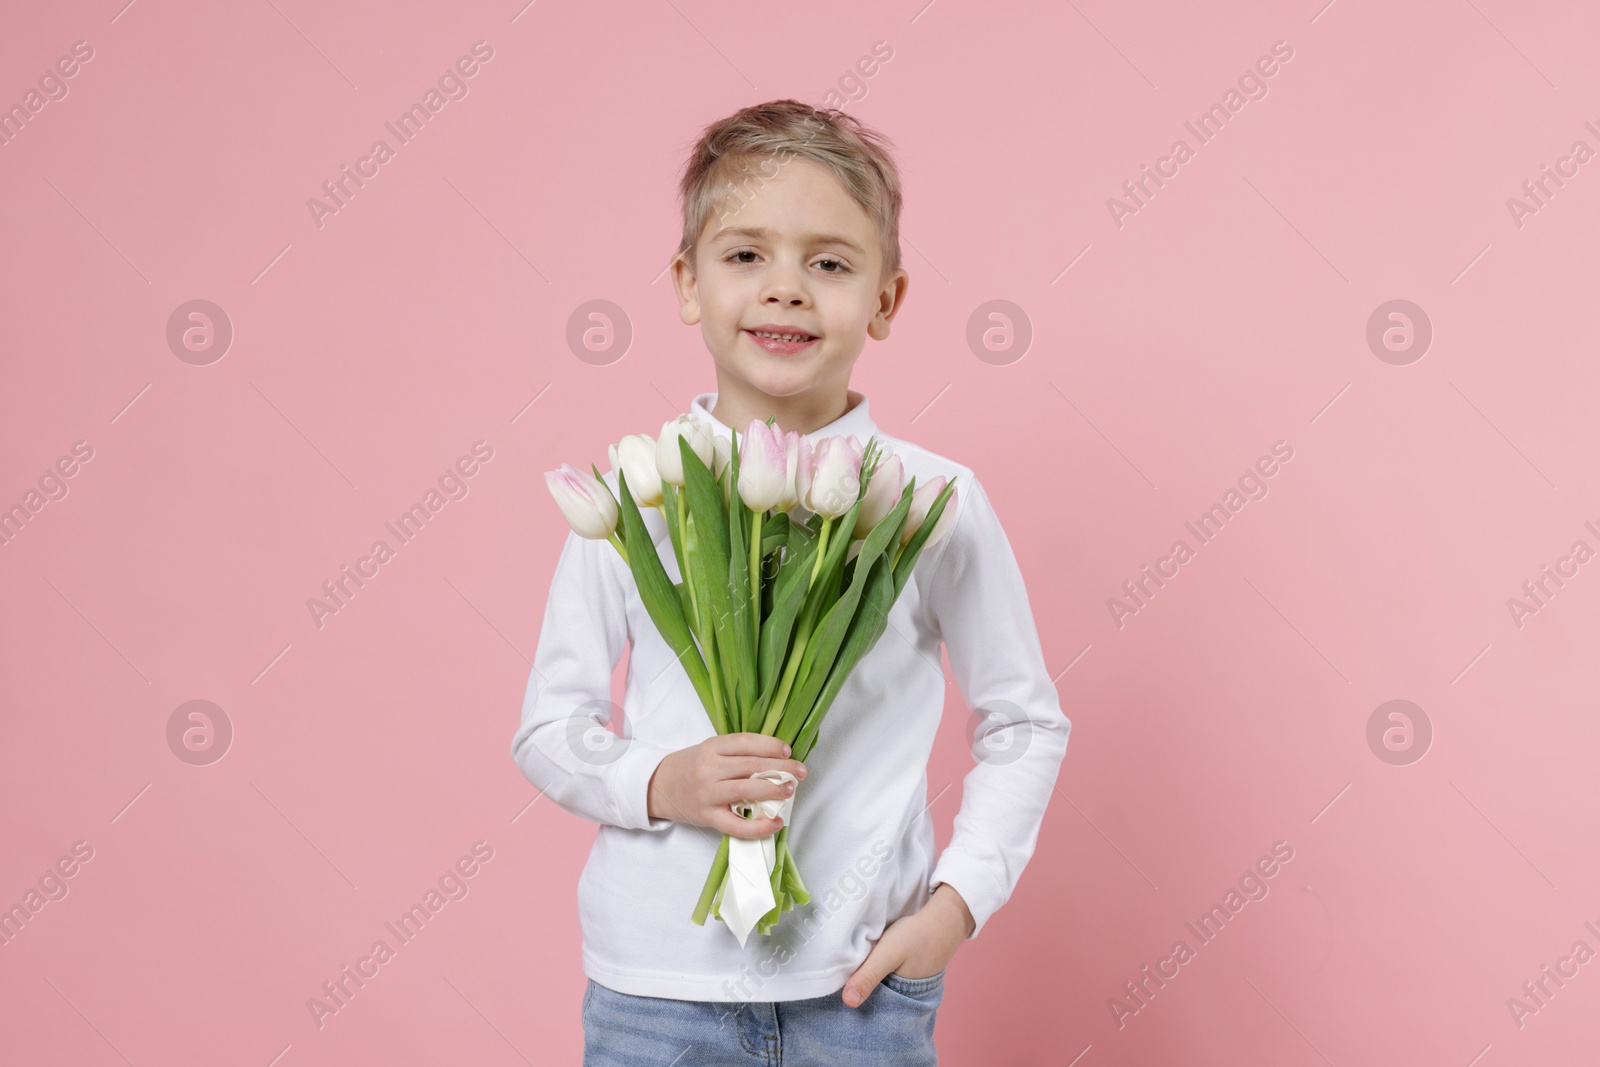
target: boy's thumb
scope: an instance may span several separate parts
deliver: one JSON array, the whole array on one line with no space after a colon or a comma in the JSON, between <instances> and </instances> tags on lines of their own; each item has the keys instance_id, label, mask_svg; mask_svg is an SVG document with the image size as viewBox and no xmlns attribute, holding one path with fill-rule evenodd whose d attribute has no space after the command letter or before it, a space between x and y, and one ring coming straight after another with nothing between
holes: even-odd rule
<instances>
[{"instance_id":1,"label":"boy's thumb","mask_svg":"<svg viewBox=\"0 0 1600 1067\"><path fill-rule=\"evenodd\" d=\"M873 953L869 953L867 960L848 979L843 991L843 999L847 1006L855 1008L862 1004L881 981L885 972L880 972L873 961Z\"/></svg>"}]
</instances>

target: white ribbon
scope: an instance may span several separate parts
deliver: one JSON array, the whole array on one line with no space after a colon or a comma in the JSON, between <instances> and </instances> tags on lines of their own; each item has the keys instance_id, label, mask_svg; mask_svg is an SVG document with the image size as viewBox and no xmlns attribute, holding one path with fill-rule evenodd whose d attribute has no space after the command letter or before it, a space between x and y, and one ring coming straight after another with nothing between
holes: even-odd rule
<instances>
[{"instance_id":1,"label":"white ribbon","mask_svg":"<svg viewBox=\"0 0 1600 1067\"><path fill-rule=\"evenodd\" d=\"M744 947L749 933L761 918L777 905L771 886L771 875L776 864L775 833L756 839L729 836L728 871L718 906L718 914ZM768 818L782 817L784 826L788 826L794 797L790 795L779 799L770 799L757 802L739 801L729 806L742 818L754 813L759 817ZM751 778L768 780L781 784L794 783L798 780L790 771L766 770L752 773Z\"/></svg>"}]
</instances>

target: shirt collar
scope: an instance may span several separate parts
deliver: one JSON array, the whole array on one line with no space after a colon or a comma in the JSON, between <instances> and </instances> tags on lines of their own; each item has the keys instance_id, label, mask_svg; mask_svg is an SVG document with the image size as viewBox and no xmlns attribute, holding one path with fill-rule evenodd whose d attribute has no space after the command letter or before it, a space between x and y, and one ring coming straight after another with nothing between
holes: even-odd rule
<instances>
[{"instance_id":1,"label":"shirt collar","mask_svg":"<svg viewBox=\"0 0 1600 1067\"><path fill-rule=\"evenodd\" d=\"M870 437L877 433L877 427L870 415L868 398L863 394L847 388L847 400L851 405L846 412L834 421L803 436L812 443L822 437L855 435L864 446ZM690 415L710 425L720 435L733 430L711 413L718 395L715 391L695 395L690 408ZM737 434L742 439L742 428Z\"/></svg>"}]
</instances>

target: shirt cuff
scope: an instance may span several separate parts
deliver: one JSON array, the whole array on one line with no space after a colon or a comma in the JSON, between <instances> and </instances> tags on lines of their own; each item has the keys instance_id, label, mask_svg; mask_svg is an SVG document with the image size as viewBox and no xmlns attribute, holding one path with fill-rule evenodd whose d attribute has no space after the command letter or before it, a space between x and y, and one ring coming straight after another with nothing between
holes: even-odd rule
<instances>
[{"instance_id":1,"label":"shirt cuff","mask_svg":"<svg viewBox=\"0 0 1600 1067\"><path fill-rule=\"evenodd\" d=\"M651 777L663 759L674 750L667 747L631 738L611 769L613 795L618 817L615 824L623 828L656 831L664 830L675 821L668 818L651 818L648 813L648 789Z\"/></svg>"},{"instance_id":2,"label":"shirt cuff","mask_svg":"<svg viewBox=\"0 0 1600 1067\"><path fill-rule=\"evenodd\" d=\"M974 919L974 929L967 939L974 939L983 928L987 920L1005 902L1006 894L984 862L948 846L941 854L931 874L929 883L930 893L941 883L950 884L960 895Z\"/></svg>"}]
</instances>

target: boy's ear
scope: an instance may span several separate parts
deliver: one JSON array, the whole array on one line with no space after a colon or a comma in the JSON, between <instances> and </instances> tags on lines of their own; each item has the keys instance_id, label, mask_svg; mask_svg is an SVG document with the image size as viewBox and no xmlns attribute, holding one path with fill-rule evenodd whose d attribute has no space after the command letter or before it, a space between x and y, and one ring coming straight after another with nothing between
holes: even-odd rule
<instances>
[{"instance_id":1,"label":"boy's ear","mask_svg":"<svg viewBox=\"0 0 1600 1067\"><path fill-rule=\"evenodd\" d=\"M868 334L876 340L883 340L889 337L891 320L904 303L909 284L909 274L904 268L900 268L887 280L880 291L878 308L868 325Z\"/></svg>"},{"instance_id":2,"label":"boy's ear","mask_svg":"<svg viewBox=\"0 0 1600 1067\"><path fill-rule=\"evenodd\" d=\"M697 281L693 264L684 254L679 254L671 264L672 281L680 304L680 320L686 325L694 325L700 321Z\"/></svg>"}]
</instances>

